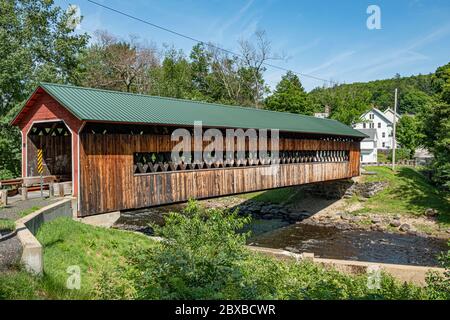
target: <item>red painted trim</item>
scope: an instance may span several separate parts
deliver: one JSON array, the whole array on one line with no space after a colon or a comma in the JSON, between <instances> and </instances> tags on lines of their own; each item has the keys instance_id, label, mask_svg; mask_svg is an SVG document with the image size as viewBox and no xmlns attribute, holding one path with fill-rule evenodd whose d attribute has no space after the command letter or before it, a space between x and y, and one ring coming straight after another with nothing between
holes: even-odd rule
<instances>
[{"instance_id":1,"label":"red painted trim","mask_svg":"<svg viewBox=\"0 0 450 320\"><path fill-rule=\"evenodd\" d=\"M79 137L78 133L83 123L84 122L78 119L69 111L57 101L44 91L37 96L33 95L29 100L17 117L14 119L14 124L19 126L26 143L28 133L34 122L64 121L71 133L72 139L72 175L73 197L78 195L79 156L78 147L78 141ZM26 177L26 144L22 144L22 175Z\"/></svg>"}]
</instances>

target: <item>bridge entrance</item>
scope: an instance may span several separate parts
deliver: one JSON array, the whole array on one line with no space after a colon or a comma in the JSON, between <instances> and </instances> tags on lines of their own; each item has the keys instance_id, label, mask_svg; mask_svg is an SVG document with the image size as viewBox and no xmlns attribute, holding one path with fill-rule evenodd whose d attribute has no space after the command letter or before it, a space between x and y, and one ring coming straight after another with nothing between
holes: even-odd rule
<instances>
[{"instance_id":1,"label":"bridge entrance","mask_svg":"<svg viewBox=\"0 0 450 320\"><path fill-rule=\"evenodd\" d=\"M26 141L26 171L25 176L30 177L39 176L37 169L37 153L40 148L43 152L43 176L57 176L59 181L72 181L72 141L71 132L63 121L52 121L50 122L37 122L33 124L27 134Z\"/></svg>"}]
</instances>

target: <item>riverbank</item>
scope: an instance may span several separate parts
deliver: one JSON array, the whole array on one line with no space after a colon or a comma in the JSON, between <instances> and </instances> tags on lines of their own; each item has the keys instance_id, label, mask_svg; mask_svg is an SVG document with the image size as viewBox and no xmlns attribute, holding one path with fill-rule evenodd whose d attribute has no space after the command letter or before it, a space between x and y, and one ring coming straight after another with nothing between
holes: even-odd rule
<instances>
[{"instance_id":1,"label":"riverbank","mask_svg":"<svg viewBox=\"0 0 450 320\"><path fill-rule=\"evenodd\" d=\"M384 183L385 187L369 196L365 196L358 194L349 195L318 212L307 221L311 224L333 226L345 229L358 229L415 235L423 237L431 237L443 239L450 239L450 206L449 195L440 192L432 185L417 170L406 167L400 167L396 173L386 167L367 167L366 170L374 174L363 175L357 179L357 184L368 184L376 182Z\"/></svg>"},{"instance_id":2,"label":"riverbank","mask_svg":"<svg viewBox=\"0 0 450 320\"><path fill-rule=\"evenodd\" d=\"M205 223L203 212L195 217L185 218L184 222L171 222L165 233L170 234L175 241L163 245L137 233L94 227L66 218L58 218L43 225L37 236L44 249L44 274L41 278L32 276L18 269L0 274L0 299L178 299L183 298L214 299L397 299L401 297L408 299L428 299L427 290L411 285L404 285L388 276L382 275L379 288L367 288L367 274L348 275L307 262L285 262L248 251L244 246L243 238L237 237L233 230L241 225L234 217L211 212L210 214L220 215L221 219L212 219ZM186 268L192 265L196 268Z\"/></svg>"},{"instance_id":3,"label":"riverbank","mask_svg":"<svg viewBox=\"0 0 450 320\"><path fill-rule=\"evenodd\" d=\"M252 216L252 223L243 229L252 233L248 244L297 252L313 252L318 256L329 258L415 265L438 266L439 262L437 258L440 252L448 250L447 241L450 235L448 199L435 188L415 169L404 167L398 168L398 173L393 173L390 168L378 167L369 167L370 174L363 175L352 181L341 181L319 185L293 187L200 201L201 205L207 208L238 210L241 216ZM182 210L185 204L154 208L123 213L115 227L152 234L150 223L164 224L164 216L169 212Z\"/></svg>"}]
</instances>

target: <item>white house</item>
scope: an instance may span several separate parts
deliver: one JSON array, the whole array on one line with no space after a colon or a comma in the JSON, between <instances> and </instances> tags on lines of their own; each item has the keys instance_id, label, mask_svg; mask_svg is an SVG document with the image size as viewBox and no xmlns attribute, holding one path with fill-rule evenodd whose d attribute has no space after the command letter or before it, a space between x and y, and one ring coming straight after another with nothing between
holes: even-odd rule
<instances>
[{"instance_id":1,"label":"white house","mask_svg":"<svg viewBox=\"0 0 450 320\"><path fill-rule=\"evenodd\" d=\"M394 121L394 110L390 108L387 109L383 112L386 117L392 122ZM396 113L396 122L398 123L399 119L400 121L401 116L400 114Z\"/></svg>"},{"instance_id":2,"label":"white house","mask_svg":"<svg viewBox=\"0 0 450 320\"><path fill-rule=\"evenodd\" d=\"M357 129L361 132L367 135L369 137L364 138L361 142L360 148L361 150L361 163L363 164L372 163L376 163L377 161L378 156L377 141L377 130L375 129Z\"/></svg>"},{"instance_id":3,"label":"white house","mask_svg":"<svg viewBox=\"0 0 450 320\"><path fill-rule=\"evenodd\" d=\"M361 116L361 121L352 126L356 129L375 129L377 133L377 149L391 149L392 147L393 122L394 116L394 112L390 109L388 109L384 112L383 112L376 108L372 108ZM401 116L399 114L395 114L396 122L398 122ZM398 145L396 142L396 146Z\"/></svg>"},{"instance_id":4,"label":"white house","mask_svg":"<svg viewBox=\"0 0 450 320\"><path fill-rule=\"evenodd\" d=\"M314 113L314 117L321 118L329 118L330 114L330 108L327 104L324 108L324 112L322 112Z\"/></svg>"}]
</instances>

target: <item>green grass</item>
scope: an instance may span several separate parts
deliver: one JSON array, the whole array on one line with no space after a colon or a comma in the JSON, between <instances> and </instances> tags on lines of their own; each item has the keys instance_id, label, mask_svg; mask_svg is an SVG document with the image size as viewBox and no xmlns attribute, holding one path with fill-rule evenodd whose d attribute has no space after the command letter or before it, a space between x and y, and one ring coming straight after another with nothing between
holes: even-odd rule
<instances>
[{"instance_id":1,"label":"green grass","mask_svg":"<svg viewBox=\"0 0 450 320\"><path fill-rule=\"evenodd\" d=\"M37 237L44 247L44 275L40 278L31 276L20 269L0 274L0 299L90 299L97 298L94 287L100 283L104 284L102 294L108 294L110 287L115 292L117 285L121 285L124 277L131 276L151 284L154 279L138 272L117 273L117 266L126 266L121 270L128 270L125 259L131 252L136 255L132 259L143 259L142 249L156 247L155 242L143 235L118 230L93 227L65 218L59 218L53 221L45 223L38 232ZM242 289L244 296L287 299L340 299L381 298L388 299L411 298L420 299L425 298L422 290L413 286L402 286L388 277L383 277L382 289L374 292L367 289L365 275L353 276L342 274L332 270L326 270L316 265L305 263L301 264L289 263L251 253L248 259L241 261L246 285L237 287ZM81 270L81 290L68 290L65 285L69 275L66 269L71 266L79 266ZM180 252L172 252L173 256L166 259L169 264L182 265L185 260L181 259ZM202 273L188 265L176 270L189 276ZM199 252L195 255L201 259L200 267L204 268L209 265L203 261L205 252ZM189 224L186 236L192 231ZM168 274L167 281L171 281L172 274ZM166 267L158 269L164 273ZM219 233L222 231L211 228L215 232ZM188 241L195 243L195 237ZM209 244L210 248L214 248L214 244ZM178 283L174 280L171 285ZM145 254L152 254L147 250Z\"/></svg>"},{"instance_id":2,"label":"green grass","mask_svg":"<svg viewBox=\"0 0 450 320\"><path fill-rule=\"evenodd\" d=\"M377 162L381 162L383 163L388 162L387 156L383 153L379 152L377 154Z\"/></svg>"},{"instance_id":3,"label":"green grass","mask_svg":"<svg viewBox=\"0 0 450 320\"><path fill-rule=\"evenodd\" d=\"M242 194L238 197L254 201L265 202L269 202L275 204L280 204L284 203L285 204L295 202L296 199L301 197L301 192L298 188L294 187L288 187L284 188L279 188L270 190L251 193Z\"/></svg>"},{"instance_id":4,"label":"green grass","mask_svg":"<svg viewBox=\"0 0 450 320\"><path fill-rule=\"evenodd\" d=\"M135 245L141 248L150 247L154 242L144 235L118 230L95 227L74 221L68 218L59 218L43 225L36 236L44 248L44 275L40 278L33 277L19 270L0 276L0 282L9 284L0 290L0 299L4 298L45 299L89 299L94 298L94 284L102 272L108 272L109 269L124 263L124 257L127 250L132 250ZM69 275L66 270L71 266L78 266L81 271L81 290L70 290L65 287ZM14 288L16 283L14 279L18 279L17 284L16 293Z\"/></svg>"},{"instance_id":5,"label":"green grass","mask_svg":"<svg viewBox=\"0 0 450 320\"><path fill-rule=\"evenodd\" d=\"M20 212L19 211L19 215L21 218L26 216L42 208L38 206L34 206L32 207L27 209Z\"/></svg>"},{"instance_id":6,"label":"green grass","mask_svg":"<svg viewBox=\"0 0 450 320\"><path fill-rule=\"evenodd\" d=\"M15 222L13 220L7 219L0 219L0 231L13 231L15 228Z\"/></svg>"},{"instance_id":7,"label":"green grass","mask_svg":"<svg viewBox=\"0 0 450 320\"><path fill-rule=\"evenodd\" d=\"M388 182L388 187L366 201L363 209L358 210L357 213L404 214L419 216L424 215L426 208L433 208L438 210L439 214L437 219L439 223L450 224L450 206L449 195L441 192L431 184L427 180L422 174L415 169L408 167L399 167L395 173L389 167L367 167L367 171L374 171L378 175L372 175L364 176L364 181L384 181Z\"/></svg>"},{"instance_id":8,"label":"green grass","mask_svg":"<svg viewBox=\"0 0 450 320\"><path fill-rule=\"evenodd\" d=\"M22 270L12 270L14 271L2 272L0 274L0 300L8 299L10 300L14 300L18 299L23 300L39 299L41 293L39 288L40 286L40 280L34 277Z\"/></svg>"}]
</instances>

